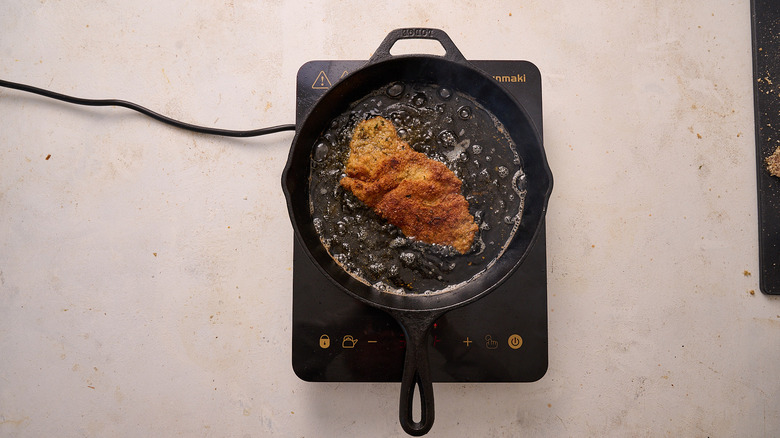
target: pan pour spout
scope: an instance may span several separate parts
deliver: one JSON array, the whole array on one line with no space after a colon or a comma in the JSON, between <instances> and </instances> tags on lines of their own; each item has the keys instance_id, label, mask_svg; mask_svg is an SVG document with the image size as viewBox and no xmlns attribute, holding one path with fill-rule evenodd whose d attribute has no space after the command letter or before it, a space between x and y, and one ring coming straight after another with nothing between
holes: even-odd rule
<instances>
[{"instance_id":1,"label":"pan pour spout","mask_svg":"<svg viewBox=\"0 0 780 438\"><path fill-rule=\"evenodd\" d=\"M460 192L462 181L442 163L428 158L425 154L415 151L405 142L399 138L396 130L391 122L380 116L358 123L351 140L349 158L345 169L347 176L340 181L341 186L350 191L360 200L407 235L427 243L453 246L461 254L467 253L472 246L478 227L469 211L469 203Z\"/></svg>"}]
</instances>

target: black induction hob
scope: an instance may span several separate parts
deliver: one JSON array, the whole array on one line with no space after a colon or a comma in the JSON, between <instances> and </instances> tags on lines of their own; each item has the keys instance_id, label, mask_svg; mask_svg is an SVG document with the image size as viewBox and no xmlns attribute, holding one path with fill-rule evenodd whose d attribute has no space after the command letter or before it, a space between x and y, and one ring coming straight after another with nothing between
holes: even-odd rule
<instances>
[{"instance_id":1,"label":"black induction hob","mask_svg":"<svg viewBox=\"0 0 780 438\"><path fill-rule=\"evenodd\" d=\"M539 380L546 372L548 363L546 241L543 226L525 261L502 285L480 300L447 313L436 322L429 338L429 354L433 382L527 382ZM295 238L293 257L292 363L295 373L303 380L317 382L400 382L405 349L403 331L388 314L353 299L330 282L307 257L299 242ZM492 75L525 107L541 134L542 128L541 75L534 65L525 61L471 61L475 66ZM297 123L301 122L315 101L330 87L350 72L362 66L366 61L328 61L310 61L300 68L297 78Z\"/></svg>"}]
</instances>

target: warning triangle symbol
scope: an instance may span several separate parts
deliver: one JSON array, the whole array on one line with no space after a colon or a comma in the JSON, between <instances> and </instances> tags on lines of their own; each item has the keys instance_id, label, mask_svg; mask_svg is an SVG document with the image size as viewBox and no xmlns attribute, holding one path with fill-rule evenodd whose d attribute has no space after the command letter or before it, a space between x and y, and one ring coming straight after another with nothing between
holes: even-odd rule
<instances>
[{"instance_id":1,"label":"warning triangle symbol","mask_svg":"<svg viewBox=\"0 0 780 438\"><path fill-rule=\"evenodd\" d=\"M311 88L314 89L328 89L331 85L331 83L324 71L320 71L313 84Z\"/></svg>"}]
</instances>

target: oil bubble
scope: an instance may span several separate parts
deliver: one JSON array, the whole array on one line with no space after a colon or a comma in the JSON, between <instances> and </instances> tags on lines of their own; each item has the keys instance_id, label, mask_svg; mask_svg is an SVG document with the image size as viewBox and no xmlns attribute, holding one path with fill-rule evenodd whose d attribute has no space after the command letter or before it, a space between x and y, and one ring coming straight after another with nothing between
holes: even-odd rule
<instances>
[{"instance_id":1,"label":"oil bubble","mask_svg":"<svg viewBox=\"0 0 780 438\"><path fill-rule=\"evenodd\" d=\"M476 155L477 155L481 154L482 150L482 146L478 145L479 144L476 144L472 145L472 153Z\"/></svg>"},{"instance_id":2,"label":"oil bubble","mask_svg":"<svg viewBox=\"0 0 780 438\"><path fill-rule=\"evenodd\" d=\"M522 171L517 171L513 177L513 185L515 189L520 194L527 189L527 181L526 174Z\"/></svg>"},{"instance_id":3,"label":"oil bubble","mask_svg":"<svg viewBox=\"0 0 780 438\"><path fill-rule=\"evenodd\" d=\"M472 114L472 109L468 106L463 106L459 108L457 112L458 116L459 117L464 120L471 118Z\"/></svg>"},{"instance_id":4,"label":"oil bubble","mask_svg":"<svg viewBox=\"0 0 780 438\"><path fill-rule=\"evenodd\" d=\"M314 157L313 157L315 161L320 162L324 161L327 157L329 152L329 146L325 143L320 143L315 146L314 153Z\"/></svg>"},{"instance_id":5,"label":"oil bubble","mask_svg":"<svg viewBox=\"0 0 780 438\"><path fill-rule=\"evenodd\" d=\"M403 262L407 264L411 264L414 263L416 257L414 253L410 252L402 252L399 257Z\"/></svg>"},{"instance_id":6,"label":"oil bubble","mask_svg":"<svg viewBox=\"0 0 780 438\"><path fill-rule=\"evenodd\" d=\"M453 146L456 140L456 136L455 135L452 131L446 130L441 132L440 132L438 136L439 141L448 147Z\"/></svg>"},{"instance_id":7,"label":"oil bubble","mask_svg":"<svg viewBox=\"0 0 780 438\"><path fill-rule=\"evenodd\" d=\"M413 96L412 101L413 105L420 107L424 106L427 100L427 96L423 92L419 92Z\"/></svg>"},{"instance_id":8,"label":"oil bubble","mask_svg":"<svg viewBox=\"0 0 780 438\"><path fill-rule=\"evenodd\" d=\"M428 144L420 142L412 144L412 148L413 150L427 154L431 153L431 148Z\"/></svg>"},{"instance_id":9,"label":"oil bubble","mask_svg":"<svg viewBox=\"0 0 780 438\"><path fill-rule=\"evenodd\" d=\"M393 84L387 88L386 93L389 97L393 98L397 98L401 96L404 90L404 88L403 84L399 83L395 83Z\"/></svg>"},{"instance_id":10,"label":"oil bubble","mask_svg":"<svg viewBox=\"0 0 780 438\"><path fill-rule=\"evenodd\" d=\"M390 241L389 246L392 248L399 248L405 246L407 243L407 239L406 239L402 237L398 237Z\"/></svg>"},{"instance_id":11,"label":"oil bubble","mask_svg":"<svg viewBox=\"0 0 780 438\"><path fill-rule=\"evenodd\" d=\"M346 264L348 262L348 258L346 255L339 253L337 254L333 254L332 257L338 262L342 264Z\"/></svg>"},{"instance_id":12,"label":"oil bubble","mask_svg":"<svg viewBox=\"0 0 780 438\"><path fill-rule=\"evenodd\" d=\"M440 88L438 91L438 95L443 99L447 100L448 99L452 96L452 91L447 88Z\"/></svg>"},{"instance_id":13,"label":"oil bubble","mask_svg":"<svg viewBox=\"0 0 780 438\"><path fill-rule=\"evenodd\" d=\"M499 177L504 178L506 178L509 174L509 169L508 169L504 166L499 166L497 169Z\"/></svg>"}]
</instances>

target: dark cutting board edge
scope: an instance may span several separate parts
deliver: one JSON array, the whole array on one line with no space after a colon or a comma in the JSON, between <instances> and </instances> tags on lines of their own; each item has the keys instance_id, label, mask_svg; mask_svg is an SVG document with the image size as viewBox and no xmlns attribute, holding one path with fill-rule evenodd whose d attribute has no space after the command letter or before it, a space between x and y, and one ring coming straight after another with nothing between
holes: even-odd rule
<instances>
[{"instance_id":1,"label":"dark cutting board edge","mask_svg":"<svg viewBox=\"0 0 780 438\"><path fill-rule=\"evenodd\" d=\"M769 295L780 295L780 178L771 175L766 169L765 159L773 153L776 147L780 147L780 2L776 0L751 0L751 20L753 61L755 126L756 132L756 167L757 171L759 258L760 272L759 285L762 292Z\"/></svg>"}]
</instances>

